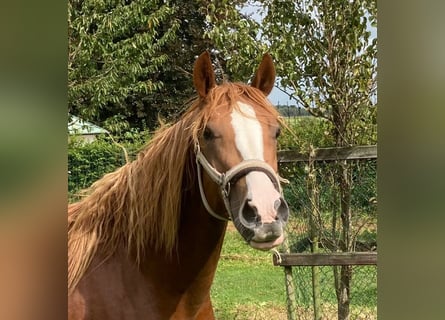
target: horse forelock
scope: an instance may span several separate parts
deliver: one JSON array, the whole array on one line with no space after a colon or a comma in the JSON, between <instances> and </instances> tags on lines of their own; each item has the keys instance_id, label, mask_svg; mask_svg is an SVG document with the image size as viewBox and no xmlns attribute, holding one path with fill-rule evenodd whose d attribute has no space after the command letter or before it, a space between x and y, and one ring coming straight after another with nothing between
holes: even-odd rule
<instances>
[{"instance_id":1,"label":"horse forelock","mask_svg":"<svg viewBox=\"0 0 445 320\"><path fill-rule=\"evenodd\" d=\"M121 247L134 257L136 262L140 262L146 250L155 250L171 256L176 246L180 219L183 183L193 184L196 175L191 156L193 147L215 108L225 104L230 107L237 108L237 101L245 101L264 111L274 117L278 117L278 113L259 90L243 84L233 83L226 83L212 89L204 101L198 99L193 101L190 107L176 124L163 127L155 134L146 147L140 152L135 160L108 174L93 184L87 191L88 196L80 201L69 206L68 247L68 281L69 293L74 289L89 267L93 258L99 254L102 259L106 259L114 254Z\"/></svg>"}]
</instances>

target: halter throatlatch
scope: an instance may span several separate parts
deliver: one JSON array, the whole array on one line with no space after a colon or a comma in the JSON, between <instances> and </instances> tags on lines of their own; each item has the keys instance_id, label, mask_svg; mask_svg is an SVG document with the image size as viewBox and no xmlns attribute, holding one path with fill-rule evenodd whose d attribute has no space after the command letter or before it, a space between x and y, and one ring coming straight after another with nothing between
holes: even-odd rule
<instances>
[{"instance_id":1,"label":"halter throatlatch","mask_svg":"<svg viewBox=\"0 0 445 320\"><path fill-rule=\"evenodd\" d=\"M247 175L249 172L256 171L262 172L266 174L272 182L276 190L281 194L282 192L280 184L280 178L271 166L264 161L260 160L244 160L224 173L221 173L210 164L200 149L199 143L195 143L195 152L197 167L198 183L202 201L204 206L209 213L211 215L219 220L226 221L232 220L229 199L231 185L236 183L241 178ZM229 217L225 217L218 214L211 208L206 198L202 183L201 166L202 166L210 178L219 186L226 209L229 214Z\"/></svg>"}]
</instances>

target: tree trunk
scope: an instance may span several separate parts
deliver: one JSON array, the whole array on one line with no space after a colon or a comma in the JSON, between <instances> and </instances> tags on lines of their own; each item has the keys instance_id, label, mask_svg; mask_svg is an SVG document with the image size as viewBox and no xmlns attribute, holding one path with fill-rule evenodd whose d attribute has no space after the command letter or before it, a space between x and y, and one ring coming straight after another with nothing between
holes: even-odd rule
<instances>
[{"instance_id":1,"label":"tree trunk","mask_svg":"<svg viewBox=\"0 0 445 320\"><path fill-rule=\"evenodd\" d=\"M319 191L317 187L316 173L314 163L310 157L309 166L309 171L307 183L308 183L308 188L309 196L311 204L311 211L309 214L310 236L311 246L311 252L315 253L319 251L319 226L317 226L316 219L320 215L319 208ZM315 266L312 266L312 291L314 316L314 320L322 320L321 296L320 285L319 267ZM314 151L312 148L310 156L314 156Z\"/></svg>"},{"instance_id":2,"label":"tree trunk","mask_svg":"<svg viewBox=\"0 0 445 320\"><path fill-rule=\"evenodd\" d=\"M350 282L352 274L352 266L340 266L340 281L337 293L338 309L338 320L350 320Z\"/></svg>"},{"instance_id":3,"label":"tree trunk","mask_svg":"<svg viewBox=\"0 0 445 320\"><path fill-rule=\"evenodd\" d=\"M341 233L339 248L342 252L348 252L352 251L352 242L351 209L351 191L352 193L351 184L351 170L349 164L345 161L341 161L337 172L337 176L340 188L340 203ZM352 266L340 266L340 274L336 273L337 278L336 285L336 290L338 305L338 320L349 320L350 316L350 285L352 274Z\"/></svg>"}]
</instances>

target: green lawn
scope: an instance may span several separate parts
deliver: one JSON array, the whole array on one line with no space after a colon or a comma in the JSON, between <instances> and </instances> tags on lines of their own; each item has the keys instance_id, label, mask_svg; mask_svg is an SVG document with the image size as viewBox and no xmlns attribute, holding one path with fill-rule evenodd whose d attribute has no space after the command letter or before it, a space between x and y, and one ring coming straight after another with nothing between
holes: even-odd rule
<instances>
[{"instance_id":1,"label":"green lawn","mask_svg":"<svg viewBox=\"0 0 445 320\"><path fill-rule=\"evenodd\" d=\"M243 241L241 237L232 227L227 232L211 293L217 320L230 320L234 319L241 320L283 320L287 320L286 305L286 297L283 268L273 266L271 252L264 252L252 249ZM376 319L377 292L376 273L376 267L361 266L355 268L351 293L351 319ZM296 292L298 308L298 313L301 319L313 319L311 308L311 268L294 268L294 280L296 284ZM333 285L332 267L322 267L321 276L323 314L325 319L335 319L336 309L336 300Z\"/></svg>"},{"instance_id":2,"label":"green lawn","mask_svg":"<svg viewBox=\"0 0 445 320\"><path fill-rule=\"evenodd\" d=\"M226 235L221 257L213 285L212 290L212 300L215 310L216 318L220 320L235 319L287 319L285 303L286 299L284 283L284 277L283 270L278 267L274 267L272 263L272 254L269 252L263 252L250 248L236 231L229 230Z\"/></svg>"}]
</instances>

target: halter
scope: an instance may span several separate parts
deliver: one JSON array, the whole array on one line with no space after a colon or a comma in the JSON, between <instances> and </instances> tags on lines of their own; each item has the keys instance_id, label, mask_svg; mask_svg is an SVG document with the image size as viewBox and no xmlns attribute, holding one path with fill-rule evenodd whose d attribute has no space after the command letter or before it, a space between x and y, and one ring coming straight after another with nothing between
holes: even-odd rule
<instances>
[{"instance_id":1,"label":"halter","mask_svg":"<svg viewBox=\"0 0 445 320\"><path fill-rule=\"evenodd\" d=\"M249 173L249 172L256 171L262 172L266 174L272 182L275 188L281 193L280 178L271 166L264 161L260 160L245 160L236 165L224 173L221 173L210 164L200 149L200 145L196 141L195 148L195 153L197 166L198 182L202 201L204 206L209 213L211 215L219 220L226 221L232 220L229 199L231 185L235 184L238 180ZM219 186L226 209L229 214L229 217L224 217L214 212L207 201L202 184L201 165L202 166L210 178Z\"/></svg>"}]
</instances>

